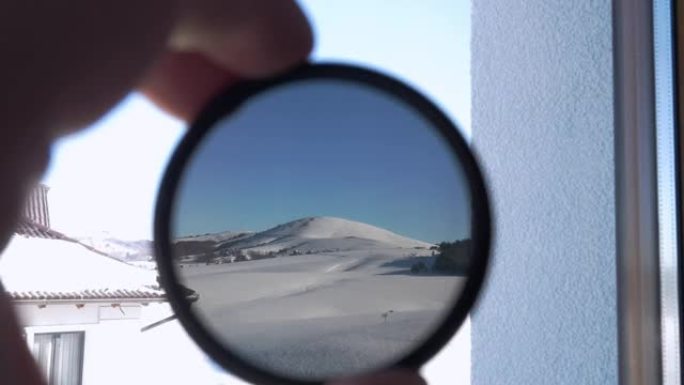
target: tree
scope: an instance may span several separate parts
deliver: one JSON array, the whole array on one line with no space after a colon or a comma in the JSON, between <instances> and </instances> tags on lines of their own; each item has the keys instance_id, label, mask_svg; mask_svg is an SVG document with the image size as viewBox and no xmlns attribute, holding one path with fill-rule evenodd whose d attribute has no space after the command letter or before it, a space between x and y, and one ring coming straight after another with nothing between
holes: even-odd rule
<instances>
[{"instance_id":1,"label":"tree","mask_svg":"<svg viewBox=\"0 0 684 385\"><path fill-rule=\"evenodd\" d=\"M428 268L425 262L420 261L413 264L411 268L411 273L414 274L418 274L422 273L427 272Z\"/></svg>"},{"instance_id":2,"label":"tree","mask_svg":"<svg viewBox=\"0 0 684 385\"><path fill-rule=\"evenodd\" d=\"M472 241L469 239L452 242L441 242L439 245L439 253L436 258L433 266L433 270L439 272L460 275L466 274L470 265L472 252Z\"/></svg>"},{"instance_id":3,"label":"tree","mask_svg":"<svg viewBox=\"0 0 684 385\"><path fill-rule=\"evenodd\" d=\"M234 252L234 261L237 262L241 262L249 260L245 254L241 249L239 249Z\"/></svg>"},{"instance_id":4,"label":"tree","mask_svg":"<svg viewBox=\"0 0 684 385\"><path fill-rule=\"evenodd\" d=\"M213 261L215 257L214 253L210 251L208 251L203 253L196 258L196 261L202 263L207 263L207 264Z\"/></svg>"}]
</instances>

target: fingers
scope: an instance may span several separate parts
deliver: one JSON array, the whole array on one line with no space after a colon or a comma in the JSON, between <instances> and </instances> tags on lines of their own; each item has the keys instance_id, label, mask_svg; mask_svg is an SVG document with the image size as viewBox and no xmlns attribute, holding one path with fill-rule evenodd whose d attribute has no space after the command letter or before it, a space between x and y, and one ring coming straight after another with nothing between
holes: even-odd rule
<instances>
[{"instance_id":1,"label":"fingers","mask_svg":"<svg viewBox=\"0 0 684 385\"><path fill-rule=\"evenodd\" d=\"M170 39L170 49L149 72L139 87L144 94L166 111L182 119L192 119L207 101L221 89L240 78L268 76L285 70L305 60L312 48L312 34L308 22L295 2L288 0L185 0L181 2L177 24Z\"/></svg>"},{"instance_id":2,"label":"fingers","mask_svg":"<svg viewBox=\"0 0 684 385\"><path fill-rule=\"evenodd\" d=\"M426 385L425 381L417 372L409 370L394 370L361 377L349 378L335 381L328 384L329 385Z\"/></svg>"},{"instance_id":3,"label":"fingers","mask_svg":"<svg viewBox=\"0 0 684 385\"><path fill-rule=\"evenodd\" d=\"M187 52L168 52L160 58L158 62L139 87L142 92L152 101L165 111L181 119L190 120L195 117L207 101L221 89L236 81L237 77L200 54Z\"/></svg>"},{"instance_id":4,"label":"fingers","mask_svg":"<svg viewBox=\"0 0 684 385\"><path fill-rule=\"evenodd\" d=\"M86 126L109 109L147 75L155 77L154 63L161 63L159 76L145 88L146 93L180 115L187 116L174 100L196 100L191 98L181 98L178 94L188 91L187 80L177 80L169 75L168 63L158 59L170 46L177 51L195 52L203 56L216 67L181 63L186 79L195 78L202 84L207 84L218 75L218 68L242 77L266 76L286 69L303 60L311 50L312 36L307 20L293 0L126 0L110 3L75 0L67 4L38 3L14 0L0 15L0 30L10 38L0 42L4 59L0 66L0 83L12 100L0 104L0 115L9 119L23 120L24 125L61 134ZM202 100L216 90L193 87L193 96ZM162 94L168 95L169 101L163 101Z\"/></svg>"},{"instance_id":5,"label":"fingers","mask_svg":"<svg viewBox=\"0 0 684 385\"><path fill-rule=\"evenodd\" d=\"M176 50L198 51L228 70L247 77L260 77L279 72L300 62L310 53L313 41L310 25L294 0L181 0L179 7L180 15L171 39L171 46Z\"/></svg>"},{"instance_id":6,"label":"fingers","mask_svg":"<svg viewBox=\"0 0 684 385\"><path fill-rule=\"evenodd\" d=\"M51 136L78 129L90 123L104 113L133 88L157 56L164 50L177 13L172 0L161 0L102 2L75 0L65 3L12 0L0 15L0 30L4 38L0 40L3 59L0 65L0 82L6 95L12 95L0 101L0 115L4 121L11 120L22 121L22 129L34 129ZM4 124L3 130L20 129Z\"/></svg>"}]
</instances>

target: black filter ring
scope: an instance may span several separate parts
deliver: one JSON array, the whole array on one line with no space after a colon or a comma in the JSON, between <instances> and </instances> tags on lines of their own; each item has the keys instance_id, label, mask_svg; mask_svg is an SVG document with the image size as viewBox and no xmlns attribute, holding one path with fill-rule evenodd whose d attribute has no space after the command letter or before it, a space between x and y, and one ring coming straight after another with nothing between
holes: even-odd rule
<instances>
[{"instance_id":1,"label":"black filter ring","mask_svg":"<svg viewBox=\"0 0 684 385\"><path fill-rule=\"evenodd\" d=\"M322 385L326 380L305 380L287 377L267 371L249 362L219 342L191 309L192 300L188 298L177 276L173 263L171 241L171 221L175 198L184 170L193 153L217 122L230 115L251 98L276 87L313 79L342 80L379 90L400 100L417 112L434 126L460 162L469 184L469 191L472 202L471 228L473 247L473 257L461 295L432 334L421 344L389 367L418 369L442 349L462 325L473 306L482 287L488 265L492 230L489 200L483 177L475 157L456 127L444 113L425 97L407 85L380 73L360 67L340 64L307 64L274 79L246 81L231 86L214 98L192 124L173 154L163 177L157 200L154 225L155 253L161 281L172 307L181 323L192 338L207 354L231 373L253 383L269 385Z\"/></svg>"}]
</instances>

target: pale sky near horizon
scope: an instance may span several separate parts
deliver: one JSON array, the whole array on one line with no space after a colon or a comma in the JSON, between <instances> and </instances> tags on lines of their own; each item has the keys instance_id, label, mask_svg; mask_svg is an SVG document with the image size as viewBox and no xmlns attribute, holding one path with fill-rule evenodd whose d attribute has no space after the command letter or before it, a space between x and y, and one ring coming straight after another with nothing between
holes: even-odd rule
<instances>
[{"instance_id":1,"label":"pale sky near horizon","mask_svg":"<svg viewBox=\"0 0 684 385\"><path fill-rule=\"evenodd\" d=\"M103 233L123 239L150 239L155 198L162 171L172 150L184 131L185 124L163 114L141 96L132 94L86 132L63 140L54 148L52 162L43 180L49 187L51 221L55 228L71 235L98 235ZM428 96L468 133L470 125L469 35L470 11L467 2L443 0L417 2L404 0L360 1L337 3L310 0L301 2L313 22L316 39L314 61L341 61L369 66L404 80Z\"/></svg>"}]
</instances>

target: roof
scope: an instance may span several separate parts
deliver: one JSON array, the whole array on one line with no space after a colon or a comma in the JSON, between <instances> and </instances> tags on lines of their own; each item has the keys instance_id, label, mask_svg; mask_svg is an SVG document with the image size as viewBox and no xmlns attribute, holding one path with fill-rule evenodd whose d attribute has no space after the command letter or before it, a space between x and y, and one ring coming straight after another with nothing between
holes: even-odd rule
<instances>
[{"instance_id":1,"label":"roof","mask_svg":"<svg viewBox=\"0 0 684 385\"><path fill-rule=\"evenodd\" d=\"M156 280L156 271L148 270L127 264L97 252L66 237L59 239L53 237L58 232L46 232L39 227L26 226L32 230L39 229L38 236L29 236L19 233L14 236L0 257L0 278L5 289L14 301L67 302L136 302L164 301L165 297Z\"/></svg>"},{"instance_id":2,"label":"roof","mask_svg":"<svg viewBox=\"0 0 684 385\"><path fill-rule=\"evenodd\" d=\"M35 222L29 219L24 218L20 221L15 231L17 235L22 235L27 237L47 239L54 239L71 240L70 238L61 233L46 227Z\"/></svg>"},{"instance_id":3,"label":"roof","mask_svg":"<svg viewBox=\"0 0 684 385\"><path fill-rule=\"evenodd\" d=\"M108 290L86 290L65 292L53 291L44 292L42 291L7 291L11 298L16 301L66 301L70 302L74 301L107 300L114 300L117 302L134 302L140 300L165 300L165 295L157 290L134 290L124 289Z\"/></svg>"}]
</instances>

